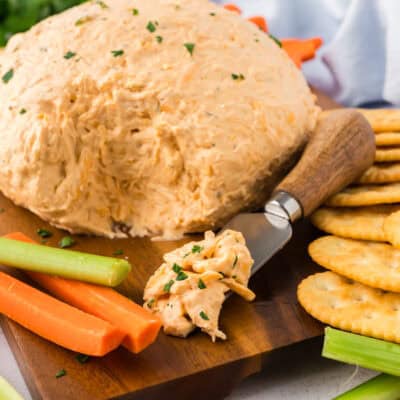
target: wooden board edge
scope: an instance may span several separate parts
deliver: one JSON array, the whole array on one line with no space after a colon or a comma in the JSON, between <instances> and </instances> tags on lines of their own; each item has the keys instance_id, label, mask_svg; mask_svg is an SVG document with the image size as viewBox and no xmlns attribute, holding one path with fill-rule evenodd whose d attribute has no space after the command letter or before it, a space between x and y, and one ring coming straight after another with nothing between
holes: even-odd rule
<instances>
[{"instance_id":1,"label":"wooden board edge","mask_svg":"<svg viewBox=\"0 0 400 400\"><path fill-rule=\"evenodd\" d=\"M173 398L178 399L203 400L205 399L221 400L230 395L237 385L250 376L260 372L262 368L262 355L256 355L251 357L247 357L227 364L223 364L219 366L193 374L163 383L159 384L131 393L115 397L109 400L152 400L165 397L169 399L167 393L173 393ZM210 385L209 382L214 382L214 385Z\"/></svg>"},{"instance_id":2,"label":"wooden board edge","mask_svg":"<svg viewBox=\"0 0 400 400\"><path fill-rule=\"evenodd\" d=\"M264 370L267 366L273 368L273 364L283 357L289 361L293 349L298 348L303 344L321 340L323 334L318 334L283 346L264 353L257 354L229 363L220 365L211 369L200 371L196 373L162 383L134 392L114 397L109 400L152 400L165 397L166 393L173 393L175 399L205 400L203 399L223 400L228 396L246 379ZM217 382L212 387L209 382Z\"/></svg>"},{"instance_id":3,"label":"wooden board edge","mask_svg":"<svg viewBox=\"0 0 400 400\"><path fill-rule=\"evenodd\" d=\"M15 324L6 317L0 315L0 326L2 327L4 334L17 363L26 384L33 400L42 400L39 389L35 383L34 379L29 379L34 375L30 370L29 365L26 361L23 350L21 351L16 335L12 332L12 324Z\"/></svg>"},{"instance_id":4,"label":"wooden board edge","mask_svg":"<svg viewBox=\"0 0 400 400\"><path fill-rule=\"evenodd\" d=\"M222 399L229 395L244 379L261 371L264 357L260 354L251 357L247 357L227 364L223 364L211 369L201 371L197 373L159 384L134 392L111 398L109 400L153 400L157 398L165 397L165 393L174 393L174 398L179 399L204 400L204 397L215 399ZM3 329L4 334L17 362L19 368L33 400L43 400L38 387L35 383L35 379L29 379L34 375L26 361L24 353L21 349L17 339L18 335L13 334L13 324L18 325L6 317L0 315L0 325ZM213 386L206 383L211 381L221 383Z\"/></svg>"},{"instance_id":5,"label":"wooden board edge","mask_svg":"<svg viewBox=\"0 0 400 400\"><path fill-rule=\"evenodd\" d=\"M204 400L204 396L216 400L223 399L229 395L247 378L260 372L267 367L265 365L273 366L274 360L282 358L285 354L288 359L292 349L304 343L321 339L322 334L317 336L304 339L294 343L286 345L268 352L247 357L227 364L223 364L214 368L152 386L145 389L115 397L109 400L153 400L156 398L164 397L166 393L174 393L174 398L179 399ZM20 348L18 341L12 331L15 323L4 317L0 317L0 324L4 331L5 336L8 342L27 385L33 400L42 400L39 389L33 380L27 379L33 375L25 361L25 357ZM217 383L212 386L208 384L211 381Z\"/></svg>"}]
</instances>

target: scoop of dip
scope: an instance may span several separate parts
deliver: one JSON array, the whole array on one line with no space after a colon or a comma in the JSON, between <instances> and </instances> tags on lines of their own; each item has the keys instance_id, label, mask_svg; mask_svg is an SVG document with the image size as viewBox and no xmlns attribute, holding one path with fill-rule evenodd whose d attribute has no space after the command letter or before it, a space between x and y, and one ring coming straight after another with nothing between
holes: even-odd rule
<instances>
[{"instance_id":1,"label":"scoop of dip","mask_svg":"<svg viewBox=\"0 0 400 400\"><path fill-rule=\"evenodd\" d=\"M145 307L161 317L165 333L176 336L185 337L197 327L211 336L213 342L217 338L226 339L225 333L218 329L218 318L227 293L230 289L248 301L252 301L256 295L247 287L253 262L242 233L230 230L226 230L217 236L211 231L206 232L204 240L197 242L191 242L171 252L164 255L164 262L149 279L144 292Z\"/></svg>"},{"instance_id":2,"label":"scoop of dip","mask_svg":"<svg viewBox=\"0 0 400 400\"><path fill-rule=\"evenodd\" d=\"M315 124L318 111L314 98L301 73L283 50L267 35L245 19L206 0L105 0L87 2L41 22L25 33L13 36L0 56L0 155L0 189L6 196L55 225L76 233L93 233L110 237L141 236L181 237L184 232L200 232L219 226L243 209L262 205L295 152L301 148Z\"/></svg>"}]
</instances>

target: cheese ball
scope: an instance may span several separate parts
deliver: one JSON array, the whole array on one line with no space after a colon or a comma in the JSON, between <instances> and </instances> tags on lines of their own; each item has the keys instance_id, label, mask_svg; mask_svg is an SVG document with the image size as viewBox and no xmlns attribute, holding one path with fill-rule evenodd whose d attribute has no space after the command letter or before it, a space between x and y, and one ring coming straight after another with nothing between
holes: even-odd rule
<instances>
[{"instance_id":1,"label":"cheese ball","mask_svg":"<svg viewBox=\"0 0 400 400\"><path fill-rule=\"evenodd\" d=\"M152 236L168 239L180 238L185 232L195 232L218 227L241 210L258 208L265 201L273 188L286 172L294 155L304 144L315 125L319 109L301 73L278 44L249 21L206 0L106 0L88 2L42 21L26 33L14 35L0 56L0 164L0 189L4 195L54 225L75 233L90 233L109 237Z\"/></svg>"}]
</instances>

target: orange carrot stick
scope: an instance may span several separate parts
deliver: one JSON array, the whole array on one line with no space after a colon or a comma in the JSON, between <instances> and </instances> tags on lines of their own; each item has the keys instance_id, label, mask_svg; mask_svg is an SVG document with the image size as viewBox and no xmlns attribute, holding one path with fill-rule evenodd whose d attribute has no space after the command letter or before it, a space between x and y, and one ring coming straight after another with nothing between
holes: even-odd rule
<instances>
[{"instance_id":1,"label":"orange carrot stick","mask_svg":"<svg viewBox=\"0 0 400 400\"><path fill-rule=\"evenodd\" d=\"M249 19L247 20L253 23L266 33L268 32L268 26L265 18L261 16L255 16L248 18Z\"/></svg>"},{"instance_id":2,"label":"orange carrot stick","mask_svg":"<svg viewBox=\"0 0 400 400\"><path fill-rule=\"evenodd\" d=\"M241 13L242 15L242 11L237 5L229 3L228 4L224 4L224 6L223 7L228 10L236 13L240 15Z\"/></svg>"},{"instance_id":3,"label":"orange carrot stick","mask_svg":"<svg viewBox=\"0 0 400 400\"><path fill-rule=\"evenodd\" d=\"M295 63L300 69L302 62L309 60L315 57L316 51L322 44L322 38L312 38L303 40L301 39L285 39L281 40L282 48L287 52L289 56Z\"/></svg>"},{"instance_id":4,"label":"orange carrot stick","mask_svg":"<svg viewBox=\"0 0 400 400\"><path fill-rule=\"evenodd\" d=\"M86 313L60 301L16 279L5 273L0 272L0 312L38 335L63 347L76 352L94 356L103 356L120 345L124 337L124 333L107 322Z\"/></svg>"},{"instance_id":5,"label":"orange carrot stick","mask_svg":"<svg viewBox=\"0 0 400 400\"><path fill-rule=\"evenodd\" d=\"M55 296L80 309L88 313L107 321L121 329L126 335L122 345L132 352L137 353L141 351L155 341L161 326L161 321L156 316L114 290L110 288L95 285L88 283L65 279L45 274L34 272L27 272L30 277ZM17 232L6 235L6 238L34 243L33 240L21 233Z\"/></svg>"}]
</instances>

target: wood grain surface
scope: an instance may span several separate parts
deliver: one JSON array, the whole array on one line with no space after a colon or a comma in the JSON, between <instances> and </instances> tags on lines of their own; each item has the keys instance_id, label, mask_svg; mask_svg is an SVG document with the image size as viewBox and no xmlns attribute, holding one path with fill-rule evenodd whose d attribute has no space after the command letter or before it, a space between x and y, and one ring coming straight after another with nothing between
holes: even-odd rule
<instances>
[{"instance_id":1,"label":"wood grain surface","mask_svg":"<svg viewBox=\"0 0 400 400\"><path fill-rule=\"evenodd\" d=\"M224 305L221 320L221 327L228 335L228 341L213 344L207 335L197 331L186 340L167 336L162 333L156 343L139 355L135 355L122 348L103 358L90 359L88 363L81 365L75 358L75 354L46 341L5 318L1 320L3 328L34 399L59 400L138 399L222 399L244 378L260 370L264 361L272 351L322 334L322 326L305 313L296 301L296 288L301 279L318 270L307 255L306 246L317 234L307 220L295 225L295 234L288 246L267 263L251 280L250 287L257 293L257 299L252 303L247 303L236 296L231 296ZM102 238L76 236L77 244L74 249L110 256L116 249L123 249L133 266L132 272L119 290L137 302L141 302L142 293L146 280L160 264L164 253L181 245L185 242L153 242L147 239L110 240ZM35 238L37 228L47 228L55 234L47 243L54 246L65 233L50 226L28 211L16 206L0 194L0 207L5 210L0 216L0 235L17 230ZM327 97L320 96L321 103L326 109L334 105ZM60 369L66 369L67 375L59 379L54 377ZM19 277L23 277L22 273L15 272Z\"/></svg>"}]
</instances>

